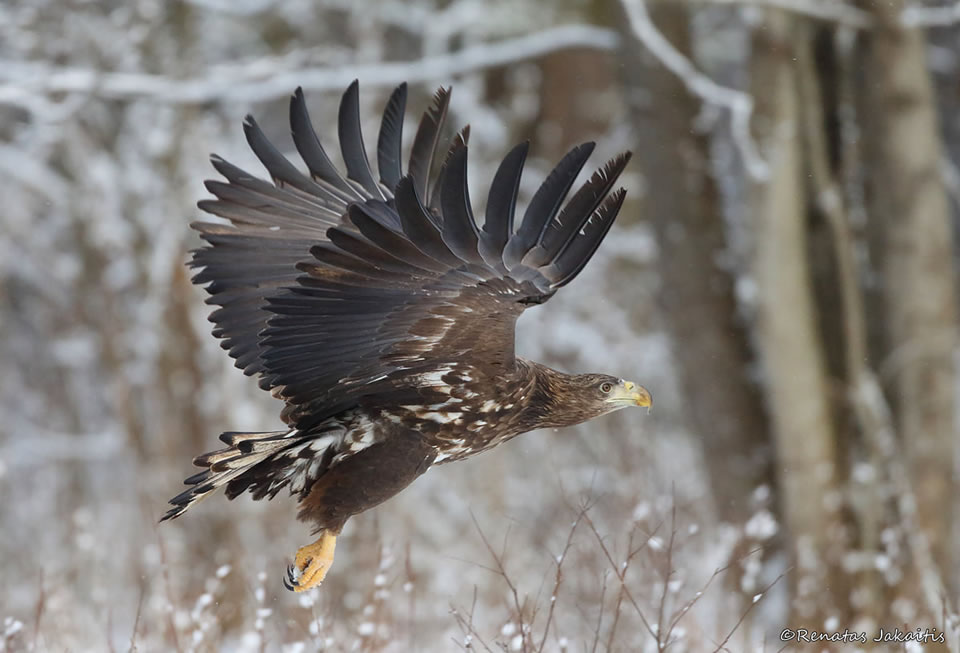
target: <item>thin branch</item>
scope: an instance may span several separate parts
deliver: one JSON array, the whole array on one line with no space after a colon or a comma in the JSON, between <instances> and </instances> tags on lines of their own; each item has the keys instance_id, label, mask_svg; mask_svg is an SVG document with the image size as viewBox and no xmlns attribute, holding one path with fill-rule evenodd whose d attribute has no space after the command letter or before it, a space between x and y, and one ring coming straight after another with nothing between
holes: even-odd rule
<instances>
[{"instance_id":1,"label":"thin branch","mask_svg":"<svg viewBox=\"0 0 960 653\"><path fill-rule=\"evenodd\" d=\"M652 638L656 638L656 634L652 626L647 619L639 605L626 585L625 573L627 569L623 569L617 564L596 527L588 515L584 513L584 520L596 538L601 550L621 584L621 588L628 600L634 608L642 623ZM661 524L658 524L655 530L647 536L646 542L649 542L655 535Z\"/></svg>"},{"instance_id":2,"label":"thin branch","mask_svg":"<svg viewBox=\"0 0 960 653\"><path fill-rule=\"evenodd\" d=\"M664 619L667 600L669 590L670 580L675 571L673 567L673 556L676 537L676 512L675 495L674 498L674 503L671 510L671 532L666 551L666 559L664 562L662 574L662 589L658 604L657 613L657 646L659 651L663 651L669 639L670 631L666 631L666 639L664 639Z\"/></svg>"},{"instance_id":3,"label":"thin branch","mask_svg":"<svg viewBox=\"0 0 960 653\"><path fill-rule=\"evenodd\" d=\"M172 584L170 578L165 543L159 532L155 528L155 533L157 540L161 566L164 589L168 604L171 608L175 605L173 599ZM173 616L174 610L165 610L167 621L167 627L175 649L179 653L184 653L180 640L177 628Z\"/></svg>"},{"instance_id":4,"label":"thin branch","mask_svg":"<svg viewBox=\"0 0 960 653\"><path fill-rule=\"evenodd\" d=\"M607 587L607 574L604 572L600 598L598 602L599 610L596 624L593 635L593 645L591 649L591 653L596 653L600 640L600 633L603 619L605 599Z\"/></svg>"},{"instance_id":5,"label":"thin branch","mask_svg":"<svg viewBox=\"0 0 960 653\"><path fill-rule=\"evenodd\" d=\"M749 614L762 597L785 576L786 572L784 572L779 575L770 583L762 589L760 593L756 594L751 602L743 612L738 620L720 643L714 650L715 653L725 649L727 643Z\"/></svg>"},{"instance_id":6,"label":"thin branch","mask_svg":"<svg viewBox=\"0 0 960 653\"><path fill-rule=\"evenodd\" d=\"M541 640L537 652L542 653L553 621L557 597L563 580L563 575L562 570L563 564L572 546L575 533L585 514L587 508L583 508L578 514L569 531L565 545L561 553L556 559L556 570L554 583L549 603L550 603L546 620Z\"/></svg>"},{"instance_id":7,"label":"thin branch","mask_svg":"<svg viewBox=\"0 0 960 653\"><path fill-rule=\"evenodd\" d=\"M141 584L133 626L130 639L130 645L128 651L131 653L135 652L137 648L136 640L142 614L142 611L145 594L145 587Z\"/></svg>"},{"instance_id":8,"label":"thin branch","mask_svg":"<svg viewBox=\"0 0 960 653\"><path fill-rule=\"evenodd\" d=\"M620 618L621 610L625 594L625 585L622 583L618 592L614 610L613 620L608 633L607 642L607 650L611 651L614 647L615 638ZM635 524L628 537L628 555L624 565L624 575L625 577L630 563L633 557L632 553L633 549L633 542L637 529Z\"/></svg>"},{"instance_id":9,"label":"thin branch","mask_svg":"<svg viewBox=\"0 0 960 653\"><path fill-rule=\"evenodd\" d=\"M730 114L732 137L742 157L746 171L754 180L763 181L769 178L769 165L761 155L750 131L750 122L754 107L754 100L748 93L719 85L698 70L693 63L673 46L656 27L650 17L644 0L621 0L630 22L633 33L655 58L682 81L689 92L708 103L728 110Z\"/></svg>"},{"instance_id":10,"label":"thin branch","mask_svg":"<svg viewBox=\"0 0 960 653\"><path fill-rule=\"evenodd\" d=\"M404 80L410 83L434 82L459 75L513 64L571 48L589 48L608 51L617 47L620 38L613 30L574 24L543 30L526 36L471 46L455 52L412 61L383 62L333 67L310 67L278 72L258 59L246 62L241 66L212 69L197 77L181 79L145 73L106 72L88 69L51 67L44 64L21 64L0 60L0 104L10 102L30 109L30 103L22 98L57 94L84 94L107 99L122 100L146 99L171 104L200 104L214 101L259 102L287 96L297 86L312 90L340 90L356 79L362 80L365 87L392 86Z\"/></svg>"},{"instance_id":11,"label":"thin branch","mask_svg":"<svg viewBox=\"0 0 960 653\"><path fill-rule=\"evenodd\" d=\"M507 573L503 562L503 558L502 554L497 554L479 524L472 510L470 513L471 519L480 536L483 543L496 564L496 573L502 577L511 592L518 621L518 627L524 649L526 651L528 635L524 627L523 604L520 602L518 589ZM504 544L504 550L506 550L506 538Z\"/></svg>"},{"instance_id":12,"label":"thin branch","mask_svg":"<svg viewBox=\"0 0 960 653\"><path fill-rule=\"evenodd\" d=\"M714 580L732 568L734 564L738 564L745 560L752 555L762 551L762 547L757 547L745 553L741 556L716 569L698 591L678 609L674 611L669 627L671 633L682 619L706 593ZM786 569L787 573L793 567Z\"/></svg>"},{"instance_id":13,"label":"thin branch","mask_svg":"<svg viewBox=\"0 0 960 653\"><path fill-rule=\"evenodd\" d=\"M46 595L44 581L43 569L41 568L38 575L38 584L39 588L38 597L34 612L34 629L32 637L33 643L33 648L37 649L40 636L40 626L46 607Z\"/></svg>"},{"instance_id":14,"label":"thin branch","mask_svg":"<svg viewBox=\"0 0 960 653\"><path fill-rule=\"evenodd\" d=\"M473 621L474 614L477 597L477 589L474 585L474 595L473 602L467 619L451 604L450 610L461 629L469 638L469 647L463 643L453 640L463 650L474 649L473 642L475 641L479 643L487 653L495 653L484 640L475 627Z\"/></svg>"}]
</instances>

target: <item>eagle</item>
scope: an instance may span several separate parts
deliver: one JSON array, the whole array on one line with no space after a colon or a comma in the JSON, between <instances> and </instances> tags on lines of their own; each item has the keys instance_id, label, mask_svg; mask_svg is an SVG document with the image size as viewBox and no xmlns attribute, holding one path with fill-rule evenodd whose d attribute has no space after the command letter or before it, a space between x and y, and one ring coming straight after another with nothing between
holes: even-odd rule
<instances>
[{"instance_id":1,"label":"eagle","mask_svg":"<svg viewBox=\"0 0 960 653\"><path fill-rule=\"evenodd\" d=\"M283 580L286 588L302 592L320 585L332 564L336 540L348 519L393 497L433 465L465 459L527 431L573 425L628 406L651 406L651 394L640 385L605 374L567 374L515 356L515 323L525 309L545 302L579 274L604 239L624 201L625 189L612 190L630 157L629 151L610 160L563 203L595 145L589 141L570 150L539 186L516 226L513 221L528 143L517 144L503 159L491 181L482 225L474 217L467 181L468 126L441 148L441 131L449 108L450 88L440 88L420 120L404 172L401 153L407 85L397 86L385 105L376 145L377 175L369 164L361 131L358 84L355 80L341 97L337 126L345 173L332 163L314 130L301 88L292 95L289 112L293 143L308 171L304 174L271 143L250 115L243 123L246 140L271 177L270 183L212 155L212 165L226 179L204 182L214 199L200 200L198 208L226 221L193 223L205 245L192 253L193 281L208 291L214 334L245 374L259 377L259 386L286 403L280 416L287 427L271 432L223 432L224 447L193 460L203 470L184 481L190 487L172 499L163 520L175 518L222 486L229 500L249 490L254 499L272 498L285 487L298 501L298 519L312 524L316 541L299 549Z\"/></svg>"}]
</instances>

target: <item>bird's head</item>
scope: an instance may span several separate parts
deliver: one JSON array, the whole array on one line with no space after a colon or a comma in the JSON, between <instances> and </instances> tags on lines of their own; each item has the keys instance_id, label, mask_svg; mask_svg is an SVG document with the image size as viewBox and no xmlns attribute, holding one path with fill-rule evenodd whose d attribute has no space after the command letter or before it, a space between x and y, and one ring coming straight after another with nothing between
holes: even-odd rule
<instances>
[{"instance_id":1,"label":"bird's head","mask_svg":"<svg viewBox=\"0 0 960 653\"><path fill-rule=\"evenodd\" d=\"M635 383L607 375L592 374L583 376L591 378L584 379L588 391L592 393L595 400L605 407L604 413L630 406L646 407L649 409L652 405L652 398L648 390Z\"/></svg>"},{"instance_id":2,"label":"bird's head","mask_svg":"<svg viewBox=\"0 0 960 653\"><path fill-rule=\"evenodd\" d=\"M545 420L552 426L576 424L629 406L652 407L652 397L646 389L638 384L605 374L585 374L569 375L553 372L549 381L551 399L549 412Z\"/></svg>"}]
</instances>

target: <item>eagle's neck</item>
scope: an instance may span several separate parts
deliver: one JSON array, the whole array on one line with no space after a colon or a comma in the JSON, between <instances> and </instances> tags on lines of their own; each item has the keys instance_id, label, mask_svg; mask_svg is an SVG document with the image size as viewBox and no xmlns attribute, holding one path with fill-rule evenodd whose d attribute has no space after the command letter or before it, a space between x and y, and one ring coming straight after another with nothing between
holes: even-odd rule
<instances>
[{"instance_id":1,"label":"eagle's neck","mask_svg":"<svg viewBox=\"0 0 960 653\"><path fill-rule=\"evenodd\" d=\"M579 424L597 416L596 412L581 398L582 387L577 383L577 376L564 373L534 362L523 361L528 368L527 373L530 377L532 389L527 399L524 414L527 430L543 428L558 428Z\"/></svg>"}]
</instances>

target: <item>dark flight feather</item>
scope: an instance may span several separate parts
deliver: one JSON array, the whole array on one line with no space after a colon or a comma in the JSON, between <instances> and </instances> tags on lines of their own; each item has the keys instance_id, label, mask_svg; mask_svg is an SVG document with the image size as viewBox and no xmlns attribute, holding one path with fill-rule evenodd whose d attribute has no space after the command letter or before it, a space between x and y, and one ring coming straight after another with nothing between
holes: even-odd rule
<instances>
[{"instance_id":1,"label":"dark flight feather","mask_svg":"<svg viewBox=\"0 0 960 653\"><path fill-rule=\"evenodd\" d=\"M432 164L439 140L440 132L448 111L450 96L450 89L439 88L435 93L432 105L423 115L414 138L408 165L409 174L414 179L414 186L420 198L428 198L428 185Z\"/></svg>"},{"instance_id":2,"label":"dark flight feather","mask_svg":"<svg viewBox=\"0 0 960 653\"><path fill-rule=\"evenodd\" d=\"M608 232L625 199L626 191L621 188L605 199L598 210L591 216L569 244L542 272L558 288L570 282L583 268L593 255Z\"/></svg>"},{"instance_id":3,"label":"dark flight feather","mask_svg":"<svg viewBox=\"0 0 960 653\"><path fill-rule=\"evenodd\" d=\"M333 228L328 231L328 236L331 242L342 250L370 263L383 270L412 278L420 278L430 274L429 270L410 264L398 258L364 237L356 235L338 228Z\"/></svg>"},{"instance_id":4,"label":"dark flight feather","mask_svg":"<svg viewBox=\"0 0 960 653\"><path fill-rule=\"evenodd\" d=\"M460 259L451 251L444 242L440 232L430 218L417 193L412 175L408 175L399 182L396 189L395 201L399 218L404 233L414 245L424 253L439 261L455 266L460 263Z\"/></svg>"},{"instance_id":5,"label":"dark flight feather","mask_svg":"<svg viewBox=\"0 0 960 653\"><path fill-rule=\"evenodd\" d=\"M276 197L246 188L208 179L204 184L208 191L223 201L255 209L261 209L268 214L272 210L279 207L298 224L306 224L315 222L311 218L322 216L329 219L331 224L335 224L339 217L341 209L337 203L324 201L320 198L314 201L310 201L302 196L294 196L289 193L281 197ZM267 226L275 226L271 222Z\"/></svg>"},{"instance_id":6,"label":"dark flight feather","mask_svg":"<svg viewBox=\"0 0 960 653\"><path fill-rule=\"evenodd\" d=\"M538 242L547 226L556 214L580 171L595 147L594 143L588 142L574 148L568 152L547 177L530 201L521 224L517 231L509 240L503 254L503 260L508 270L519 264L531 248Z\"/></svg>"},{"instance_id":7,"label":"dark flight feather","mask_svg":"<svg viewBox=\"0 0 960 653\"><path fill-rule=\"evenodd\" d=\"M290 101L289 116L293 141L296 148L314 178L322 180L337 190L337 196L344 201L351 201L359 198L355 191L332 163L321 144L311 121L302 89L298 87Z\"/></svg>"},{"instance_id":8,"label":"dark flight feather","mask_svg":"<svg viewBox=\"0 0 960 653\"><path fill-rule=\"evenodd\" d=\"M392 193L403 174L401 165L402 131L407 95L407 83L402 83L392 92L384 111L378 136L377 154L378 160L378 170L381 182Z\"/></svg>"},{"instance_id":9,"label":"dark flight feather","mask_svg":"<svg viewBox=\"0 0 960 653\"><path fill-rule=\"evenodd\" d=\"M555 219L551 220L543 231L539 241L523 259L523 263L532 267L539 267L550 263L571 241L598 208L610 192L632 155L628 152L616 157L595 173L575 194Z\"/></svg>"},{"instance_id":10,"label":"dark flight feather","mask_svg":"<svg viewBox=\"0 0 960 653\"><path fill-rule=\"evenodd\" d=\"M322 194L324 190L317 182L304 175L284 157L266 137L252 116L248 115L244 122L244 131L248 142L257 157L266 168L274 181L280 187L287 185L313 195Z\"/></svg>"},{"instance_id":11,"label":"dark flight feather","mask_svg":"<svg viewBox=\"0 0 960 653\"><path fill-rule=\"evenodd\" d=\"M443 216L441 205L441 199L442 191L445 185L445 181L448 163L451 156L456 148L468 145L470 134L470 124L463 127L452 139L443 161L441 165L431 192L430 199L427 205L429 215L436 225L442 226Z\"/></svg>"},{"instance_id":12,"label":"dark flight feather","mask_svg":"<svg viewBox=\"0 0 960 653\"><path fill-rule=\"evenodd\" d=\"M339 110L338 123L338 132L343 160L347 168L348 178L358 182L372 197L385 198L374 177L368 161L362 136L360 120L358 80L354 80L343 94Z\"/></svg>"},{"instance_id":13,"label":"dark flight feather","mask_svg":"<svg viewBox=\"0 0 960 653\"><path fill-rule=\"evenodd\" d=\"M508 153L499 166L495 174L489 190L484 223L479 244L479 251L487 263L505 272L502 259L502 252L513 232L515 207L519 191L522 172L529 148L529 141L516 146Z\"/></svg>"},{"instance_id":14,"label":"dark flight feather","mask_svg":"<svg viewBox=\"0 0 960 653\"><path fill-rule=\"evenodd\" d=\"M441 190L440 204L443 217L441 234L444 241L453 252L465 262L480 264L484 261L479 255L477 250L479 234L473 214L469 196L467 173L467 158L468 148L463 140L457 140L446 162L446 174Z\"/></svg>"},{"instance_id":15,"label":"dark flight feather","mask_svg":"<svg viewBox=\"0 0 960 653\"><path fill-rule=\"evenodd\" d=\"M350 207L349 215L351 221L365 237L385 250L390 252L412 265L437 272L445 272L449 267L418 249L409 238L392 226L389 221L382 218L383 214L390 215L389 207L385 204L378 204L371 201L364 204L355 204Z\"/></svg>"}]
</instances>

